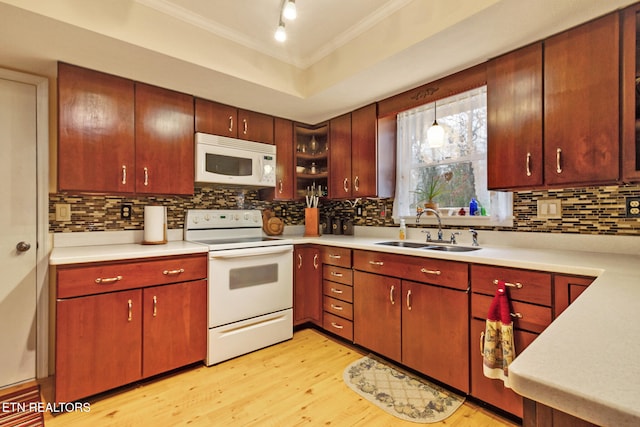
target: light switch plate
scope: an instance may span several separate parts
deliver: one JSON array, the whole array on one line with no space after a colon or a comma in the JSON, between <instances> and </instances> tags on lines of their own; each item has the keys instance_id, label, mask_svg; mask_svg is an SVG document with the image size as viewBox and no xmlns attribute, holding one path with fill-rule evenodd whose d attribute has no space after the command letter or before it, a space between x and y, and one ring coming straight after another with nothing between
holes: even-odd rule
<instances>
[{"instance_id":1,"label":"light switch plate","mask_svg":"<svg viewBox=\"0 0 640 427\"><path fill-rule=\"evenodd\" d=\"M58 221L70 221L71 219L71 213L70 204L57 203L59 204L55 204L55 220Z\"/></svg>"},{"instance_id":2,"label":"light switch plate","mask_svg":"<svg viewBox=\"0 0 640 427\"><path fill-rule=\"evenodd\" d=\"M561 199L538 199L537 202L537 218L542 219L558 219L562 218L562 214Z\"/></svg>"}]
</instances>

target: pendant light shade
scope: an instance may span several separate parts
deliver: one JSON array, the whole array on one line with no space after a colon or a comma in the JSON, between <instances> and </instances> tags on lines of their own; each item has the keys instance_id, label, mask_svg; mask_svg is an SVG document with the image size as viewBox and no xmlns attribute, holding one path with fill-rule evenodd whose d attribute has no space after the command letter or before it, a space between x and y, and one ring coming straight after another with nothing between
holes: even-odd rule
<instances>
[{"instance_id":1,"label":"pendant light shade","mask_svg":"<svg viewBox=\"0 0 640 427\"><path fill-rule=\"evenodd\" d=\"M434 102L434 121L430 128L428 129L427 134L428 143L430 148L436 148L444 146L444 128L437 123L436 106Z\"/></svg>"}]
</instances>

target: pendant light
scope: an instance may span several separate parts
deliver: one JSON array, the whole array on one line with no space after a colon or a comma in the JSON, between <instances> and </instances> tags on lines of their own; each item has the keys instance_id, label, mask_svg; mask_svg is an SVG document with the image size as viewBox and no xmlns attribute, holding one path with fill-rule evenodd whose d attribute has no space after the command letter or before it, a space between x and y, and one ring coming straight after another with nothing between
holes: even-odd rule
<instances>
[{"instance_id":1,"label":"pendant light","mask_svg":"<svg viewBox=\"0 0 640 427\"><path fill-rule=\"evenodd\" d=\"M427 136L430 148L436 148L444 146L444 128L437 123L436 102L434 102L434 121L430 128L429 128L427 132Z\"/></svg>"}]
</instances>

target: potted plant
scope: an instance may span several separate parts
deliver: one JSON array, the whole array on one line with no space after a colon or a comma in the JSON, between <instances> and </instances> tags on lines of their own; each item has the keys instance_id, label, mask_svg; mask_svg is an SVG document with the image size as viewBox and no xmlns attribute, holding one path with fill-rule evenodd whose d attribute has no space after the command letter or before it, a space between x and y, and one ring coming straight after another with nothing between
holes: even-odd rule
<instances>
[{"instance_id":1,"label":"potted plant","mask_svg":"<svg viewBox=\"0 0 640 427\"><path fill-rule=\"evenodd\" d=\"M438 209L438 203L433 200L442 193L444 184L440 175L433 175L429 174L426 179L419 184L414 192L417 196L418 203L423 202L425 208L430 208L436 210ZM429 211L428 214L432 214Z\"/></svg>"}]
</instances>

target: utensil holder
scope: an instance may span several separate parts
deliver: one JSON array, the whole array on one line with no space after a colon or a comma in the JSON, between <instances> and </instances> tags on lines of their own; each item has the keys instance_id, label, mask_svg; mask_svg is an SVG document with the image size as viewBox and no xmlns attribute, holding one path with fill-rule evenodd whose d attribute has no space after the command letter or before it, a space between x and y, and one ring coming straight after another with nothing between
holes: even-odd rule
<instances>
[{"instance_id":1,"label":"utensil holder","mask_svg":"<svg viewBox=\"0 0 640 427\"><path fill-rule=\"evenodd\" d=\"M305 230L304 237L320 237L319 230L319 208L305 208Z\"/></svg>"}]
</instances>

